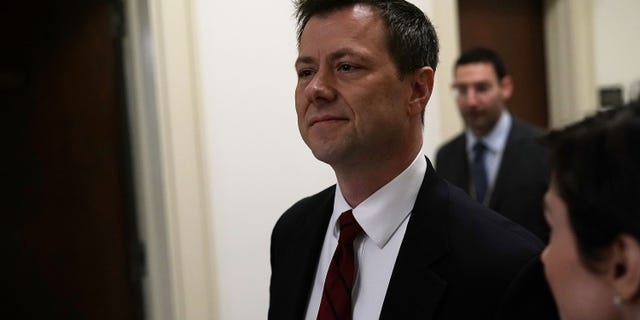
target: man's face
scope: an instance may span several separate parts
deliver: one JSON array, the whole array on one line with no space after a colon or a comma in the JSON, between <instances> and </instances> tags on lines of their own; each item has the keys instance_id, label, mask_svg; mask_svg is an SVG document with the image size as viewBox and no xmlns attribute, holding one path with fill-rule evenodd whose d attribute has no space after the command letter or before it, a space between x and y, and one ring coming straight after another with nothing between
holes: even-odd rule
<instances>
[{"instance_id":1,"label":"man's face","mask_svg":"<svg viewBox=\"0 0 640 320\"><path fill-rule=\"evenodd\" d=\"M318 159L333 166L346 166L352 168L367 161L376 161L381 156L390 157L395 149L415 141L405 141L414 116L408 109L412 93L410 75L400 80L394 63L388 51L385 24L377 12L368 6L356 5L329 14L313 16L304 28L299 45L299 56L295 64L298 77L295 98L299 130L303 139Z\"/></svg>"},{"instance_id":2,"label":"man's face","mask_svg":"<svg viewBox=\"0 0 640 320\"><path fill-rule=\"evenodd\" d=\"M505 109L505 102L510 98L512 91L512 85L510 77L506 76L501 80L499 80L492 64L481 62L461 65L455 69L455 78L453 86L459 110L466 126L471 129L474 134L481 137L484 136L491 131L499 119L502 111Z\"/></svg>"}]
</instances>

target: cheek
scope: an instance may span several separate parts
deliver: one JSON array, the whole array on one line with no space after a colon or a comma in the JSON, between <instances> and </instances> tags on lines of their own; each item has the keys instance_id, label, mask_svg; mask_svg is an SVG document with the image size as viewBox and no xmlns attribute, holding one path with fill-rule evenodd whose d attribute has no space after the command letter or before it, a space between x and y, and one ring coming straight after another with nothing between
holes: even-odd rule
<instances>
[{"instance_id":1,"label":"cheek","mask_svg":"<svg viewBox=\"0 0 640 320\"><path fill-rule=\"evenodd\" d=\"M301 121L305 114L308 107L308 104L306 99L305 99L303 94L299 93L299 89L296 89L295 96L295 102L294 100L295 106L295 110L298 117L298 120Z\"/></svg>"},{"instance_id":2,"label":"cheek","mask_svg":"<svg viewBox=\"0 0 640 320\"><path fill-rule=\"evenodd\" d=\"M569 259L567 259L566 254L563 254L556 244L552 240L542 253L542 262L543 260L545 274L555 295L559 295L559 288L565 287L562 282L567 281L566 269L572 269Z\"/></svg>"},{"instance_id":3,"label":"cheek","mask_svg":"<svg viewBox=\"0 0 640 320\"><path fill-rule=\"evenodd\" d=\"M296 106L296 110L300 104L303 102L304 96L304 89L299 86L301 85L298 85L295 90L294 94L294 98Z\"/></svg>"},{"instance_id":4,"label":"cheek","mask_svg":"<svg viewBox=\"0 0 640 320\"><path fill-rule=\"evenodd\" d=\"M562 314L571 313L568 309L572 309L573 303L572 298L576 291L574 286L577 279L574 279L576 266L575 262L572 256L571 251L566 244L552 237L548 245L543 252L542 259L544 266L544 271L552 291L554 297Z\"/></svg>"},{"instance_id":5,"label":"cheek","mask_svg":"<svg viewBox=\"0 0 640 320\"><path fill-rule=\"evenodd\" d=\"M556 246L553 242L544 251L542 257L545 273L558 307L562 319L566 320L577 319L575 320L608 319L613 311L610 306L611 293L604 281L596 275L593 274L581 264L574 250L565 245Z\"/></svg>"}]
</instances>

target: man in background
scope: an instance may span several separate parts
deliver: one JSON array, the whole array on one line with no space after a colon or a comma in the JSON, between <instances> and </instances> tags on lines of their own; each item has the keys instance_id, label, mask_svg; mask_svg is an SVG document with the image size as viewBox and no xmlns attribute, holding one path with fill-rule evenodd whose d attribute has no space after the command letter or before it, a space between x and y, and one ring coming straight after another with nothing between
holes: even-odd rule
<instances>
[{"instance_id":1,"label":"man in background","mask_svg":"<svg viewBox=\"0 0 640 320\"><path fill-rule=\"evenodd\" d=\"M463 53L455 63L453 90L460 113L465 125L466 130L439 148L437 153L436 166L437 172L444 178L464 190L479 202L527 228L546 242L548 235L548 228L544 222L542 205L544 194L548 184L549 171L547 166L545 149L536 139L544 133L542 129L535 127L520 120L511 115L506 105L514 90L512 78L508 74L502 59L495 51L485 48L473 48Z\"/></svg>"}]
</instances>

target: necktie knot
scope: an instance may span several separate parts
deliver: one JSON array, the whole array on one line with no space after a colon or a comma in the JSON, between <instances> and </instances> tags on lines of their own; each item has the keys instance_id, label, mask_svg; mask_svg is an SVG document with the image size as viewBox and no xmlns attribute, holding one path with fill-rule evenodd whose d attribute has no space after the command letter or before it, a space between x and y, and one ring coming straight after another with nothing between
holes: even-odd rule
<instances>
[{"instance_id":1,"label":"necktie knot","mask_svg":"<svg viewBox=\"0 0 640 320\"><path fill-rule=\"evenodd\" d=\"M348 244L352 244L356 237L363 231L361 227L355 219L351 210L342 213L338 220L340 228L339 242L341 245Z\"/></svg>"},{"instance_id":2,"label":"necktie knot","mask_svg":"<svg viewBox=\"0 0 640 320\"><path fill-rule=\"evenodd\" d=\"M474 161L480 161L482 157L483 158L486 151L487 151L487 146L481 141L479 141L475 143L473 147L474 155Z\"/></svg>"}]
</instances>

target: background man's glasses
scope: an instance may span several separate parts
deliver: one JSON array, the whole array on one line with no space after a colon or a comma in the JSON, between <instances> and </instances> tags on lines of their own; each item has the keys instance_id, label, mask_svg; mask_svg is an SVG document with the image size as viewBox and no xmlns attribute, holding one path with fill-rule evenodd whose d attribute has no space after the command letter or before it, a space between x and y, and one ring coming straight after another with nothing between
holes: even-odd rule
<instances>
[{"instance_id":1,"label":"background man's glasses","mask_svg":"<svg viewBox=\"0 0 640 320\"><path fill-rule=\"evenodd\" d=\"M479 83L467 84L454 84L452 87L452 92L456 98L468 98L472 93L476 96L482 96L487 94L493 89L494 85L488 82L477 82Z\"/></svg>"}]
</instances>

